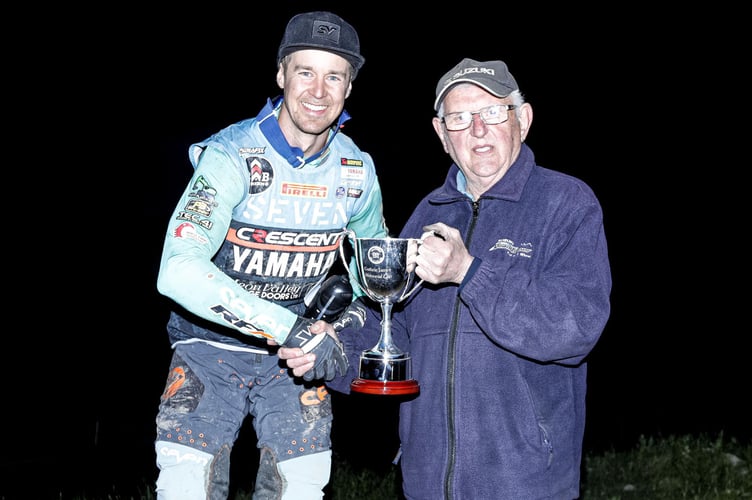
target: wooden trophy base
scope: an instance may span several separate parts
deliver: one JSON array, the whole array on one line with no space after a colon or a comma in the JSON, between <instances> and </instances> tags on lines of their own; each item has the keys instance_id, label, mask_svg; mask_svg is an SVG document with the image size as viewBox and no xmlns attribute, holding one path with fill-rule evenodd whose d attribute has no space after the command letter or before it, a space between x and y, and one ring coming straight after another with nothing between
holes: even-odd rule
<instances>
[{"instance_id":1,"label":"wooden trophy base","mask_svg":"<svg viewBox=\"0 0 752 500\"><path fill-rule=\"evenodd\" d=\"M420 389L417 380L393 381L368 380L360 378L356 378L351 384L351 391L360 393L376 395L406 395L418 393Z\"/></svg>"}]
</instances>

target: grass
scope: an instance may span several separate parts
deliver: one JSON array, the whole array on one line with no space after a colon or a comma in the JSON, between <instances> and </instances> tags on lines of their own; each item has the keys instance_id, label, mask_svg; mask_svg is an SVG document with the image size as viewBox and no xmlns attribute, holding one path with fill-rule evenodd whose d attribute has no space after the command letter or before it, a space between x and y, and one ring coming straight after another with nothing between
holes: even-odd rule
<instances>
[{"instance_id":1,"label":"grass","mask_svg":"<svg viewBox=\"0 0 752 500\"><path fill-rule=\"evenodd\" d=\"M581 500L671 499L704 500L729 500L752 499L752 444L742 445L734 440L724 440L722 435L714 439L704 436L698 438L687 436L671 437L659 440L641 437L635 449L620 453L609 451L597 456L587 455L584 462L584 475L581 488Z\"/></svg>"},{"instance_id":2,"label":"grass","mask_svg":"<svg viewBox=\"0 0 752 500\"><path fill-rule=\"evenodd\" d=\"M634 448L626 451L607 451L599 453L586 453L584 458L580 500L680 499L695 500L732 500L752 499L752 444L742 444L733 439L726 439L721 435L714 438L706 436L672 436L660 439L641 437ZM326 490L326 500L400 500L398 469L393 465L379 471L367 466L355 466L335 455L331 481ZM128 492L115 490L92 494L62 494L47 498L61 500L152 500L156 499L151 482L143 481ZM251 491L239 490L231 494L230 500L251 500ZM14 500L18 498L43 498L34 496L18 497L0 495L0 500Z\"/></svg>"}]
</instances>

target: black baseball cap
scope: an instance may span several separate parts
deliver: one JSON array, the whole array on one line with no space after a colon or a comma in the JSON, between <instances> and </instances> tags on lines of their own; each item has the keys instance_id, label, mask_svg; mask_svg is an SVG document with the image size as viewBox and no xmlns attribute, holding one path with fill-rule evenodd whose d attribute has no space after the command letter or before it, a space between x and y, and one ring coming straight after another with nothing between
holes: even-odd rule
<instances>
[{"instance_id":1,"label":"black baseball cap","mask_svg":"<svg viewBox=\"0 0 752 500\"><path fill-rule=\"evenodd\" d=\"M359 38L355 29L338 15L325 11L315 11L295 15L288 23L278 50L278 63L285 56L295 51L305 49L313 49L329 51L346 59L354 67L353 80L365 61L364 57L360 53Z\"/></svg>"}]
</instances>

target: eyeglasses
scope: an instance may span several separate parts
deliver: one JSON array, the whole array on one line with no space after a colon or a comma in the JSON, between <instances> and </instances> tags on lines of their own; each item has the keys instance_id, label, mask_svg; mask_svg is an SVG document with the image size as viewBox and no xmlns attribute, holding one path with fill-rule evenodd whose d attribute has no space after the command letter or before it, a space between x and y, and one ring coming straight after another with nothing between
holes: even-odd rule
<instances>
[{"instance_id":1,"label":"eyeglasses","mask_svg":"<svg viewBox=\"0 0 752 500\"><path fill-rule=\"evenodd\" d=\"M458 131L466 129L473 123L473 115L480 115L481 119L487 125L494 125L503 123L508 120L508 111L513 110L518 106L507 104L498 104L483 108L475 112L465 111L445 114L441 119L448 131Z\"/></svg>"}]
</instances>

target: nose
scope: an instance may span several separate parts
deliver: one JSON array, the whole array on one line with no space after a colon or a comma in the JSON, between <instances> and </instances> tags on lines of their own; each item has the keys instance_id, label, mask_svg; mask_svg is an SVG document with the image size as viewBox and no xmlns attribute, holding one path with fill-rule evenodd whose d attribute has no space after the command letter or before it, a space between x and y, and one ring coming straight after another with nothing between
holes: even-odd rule
<instances>
[{"instance_id":1,"label":"nose","mask_svg":"<svg viewBox=\"0 0 752 500\"><path fill-rule=\"evenodd\" d=\"M315 78L311 85L309 90L314 96L318 98L322 97L325 93L326 84L325 83L324 78Z\"/></svg>"},{"instance_id":2,"label":"nose","mask_svg":"<svg viewBox=\"0 0 752 500\"><path fill-rule=\"evenodd\" d=\"M487 128L486 124L481 117L480 113L476 114L472 114L471 133L475 136L481 136L486 134Z\"/></svg>"}]
</instances>

